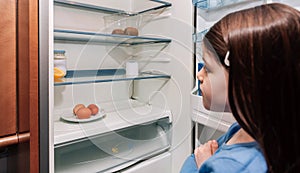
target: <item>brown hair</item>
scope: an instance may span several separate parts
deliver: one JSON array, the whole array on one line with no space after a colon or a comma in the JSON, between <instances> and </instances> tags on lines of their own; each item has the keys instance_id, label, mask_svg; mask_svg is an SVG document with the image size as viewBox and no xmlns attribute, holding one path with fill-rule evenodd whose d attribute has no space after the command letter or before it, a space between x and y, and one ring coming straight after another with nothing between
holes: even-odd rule
<instances>
[{"instance_id":1,"label":"brown hair","mask_svg":"<svg viewBox=\"0 0 300 173\"><path fill-rule=\"evenodd\" d=\"M218 56L221 62L224 66L224 59L227 51L229 51L229 59L230 63L229 72L229 87L228 91L230 106L234 116L243 129L256 139L263 151L268 164L269 172L299 172L300 146L300 123L299 119L300 115L300 80L300 12L286 5L275 3L273 4L267 4L229 14L216 23L208 32L205 36L204 43L207 47L212 47Z\"/></svg>"}]
</instances>

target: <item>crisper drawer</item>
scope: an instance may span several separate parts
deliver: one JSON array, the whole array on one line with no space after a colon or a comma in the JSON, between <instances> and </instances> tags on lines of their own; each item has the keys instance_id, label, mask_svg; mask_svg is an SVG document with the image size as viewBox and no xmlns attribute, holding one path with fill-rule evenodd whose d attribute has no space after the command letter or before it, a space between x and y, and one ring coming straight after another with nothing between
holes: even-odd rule
<instances>
[{"instance_id":1,"label":"crisper drawer","mask_svg":"<svg viewBox=\"0 0 300 173\"><path fill-rule=\"evenodd\" d=\"M55 172L70 172L74 173L91 172L111 172L123 169L137 162L157 155L168 150L170 146L171 137L170 133L171 125L168 118L165 118L147 123L126 128L96 136L91 137L75 141L57 145L55 147Z\"/></svg>"}]
</instances>

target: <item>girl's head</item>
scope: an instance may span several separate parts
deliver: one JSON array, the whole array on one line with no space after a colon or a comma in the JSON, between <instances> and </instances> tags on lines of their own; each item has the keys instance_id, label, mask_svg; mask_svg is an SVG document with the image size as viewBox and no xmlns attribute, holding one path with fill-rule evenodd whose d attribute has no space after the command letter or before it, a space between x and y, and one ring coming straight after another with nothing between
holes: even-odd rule
<instances>
[{"instance_id":1,"label":"girl's head","mask_svg":"<svg viewBox=\"0 0 300 173\"><path fill-rule=\"evenodd\" d=\"M287 169L292 168L299 155L298 141L300 141L298 132L300 131L298 123L300 112L300 107L298 99L300 99L300 12L288 6L281 4L268 4L232 13L224 17L211 28L205 36L203 47L204 49L204 60L210 58L221 66L223 70L223 74L229 73L228 82L228 98L231 111L241 126L260 143L266 155L267 162L273 167L273 171L283 172ZM224 62L227 53L228 55L229 67ZM289 147L292 147L292 151L286 152Z\"/></svg>"},{"instance_id":2,"label":"girl's head","mask_svg":"<svg viewBox=\"0 0 300 173\"><path fill-rule=\"evenodd\" d=\"M203 104L204 107L209 110L221 112L226 111L224 112L229 112L230 110L227 93L228 87L228 72L227 68L222 65L217 57L216 52L211 48L209 44L205 45L203 45L203 56L204 65L202 69L198 72L197 77L199 79L200 83L200 88L202 92Z\"/></svg>"}]
</instances>

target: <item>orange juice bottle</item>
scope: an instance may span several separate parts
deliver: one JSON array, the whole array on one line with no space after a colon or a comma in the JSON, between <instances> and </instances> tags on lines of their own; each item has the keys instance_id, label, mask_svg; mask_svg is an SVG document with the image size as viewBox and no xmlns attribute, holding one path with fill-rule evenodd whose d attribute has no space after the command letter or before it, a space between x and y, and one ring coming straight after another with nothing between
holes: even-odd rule
<instances>
[{"instance_id":1,"label":"orange juice bottle","mask_svg":"<svg viewBox=\"0 0 300 173\"><path fill-rule=\"evenodd\" d=\"M60 69L59 70L64 72L64 75L66 75L67 69L67 65L66 61L65 50L54 50L54 68Z\"/></svg>"}]
</instances>

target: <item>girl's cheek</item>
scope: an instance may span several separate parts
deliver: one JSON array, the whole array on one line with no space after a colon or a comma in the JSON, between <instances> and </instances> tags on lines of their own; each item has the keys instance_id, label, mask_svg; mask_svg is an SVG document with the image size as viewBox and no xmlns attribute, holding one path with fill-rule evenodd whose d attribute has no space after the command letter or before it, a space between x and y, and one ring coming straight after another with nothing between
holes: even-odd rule
<instances>
[{"instance_id":1,"label":"girl's cheek","mask_svg":"<svg viewBox=\"0 0 300 173\"><path fill-rule=\"evenodd\" d=\"M211 91L210 84L210 83L207 78L205 79L204 79L200 85L200 89L203 96L208 96Z\"/></svg>"}]
</instances>

